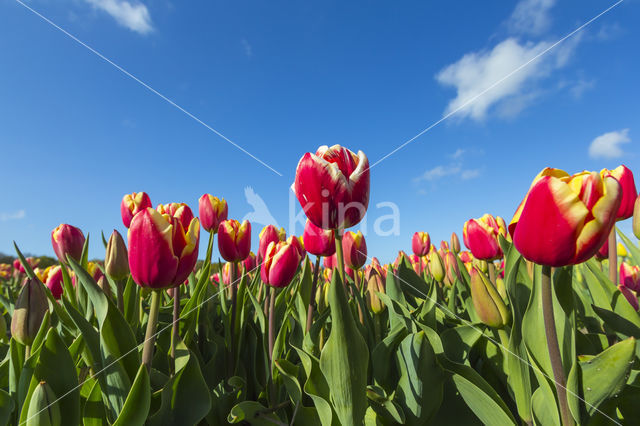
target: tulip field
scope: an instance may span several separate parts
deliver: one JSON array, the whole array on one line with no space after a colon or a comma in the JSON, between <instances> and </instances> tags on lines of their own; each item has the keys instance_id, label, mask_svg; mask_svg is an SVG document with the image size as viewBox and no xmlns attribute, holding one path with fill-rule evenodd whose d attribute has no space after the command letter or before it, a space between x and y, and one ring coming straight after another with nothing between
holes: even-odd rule
<instances>
[{"instance_id":1,"label":"tulip field","mask_svg":"<svg viewBox=\"0 0 640 426\"><path fill-rule=\"evenodd\" d=\"M571 175L559 169L543 169L513 205L514 216L506 219L490 214L461 223L448 241L431 242L428 222L401 248L394 263L385 264L368 251L365 236L352 230L366 214L371 190L367 155L337 145L304 154L297 167L293 189L308 219L302 236L290 235L270 224L261 230L229 217L226 200L204 193L193 210L185 202L154 205L144 191L125 195L119 209L128 234L101 235L105 251L89 254L89 235L66 223L51 231L51 244L59 263L43 268L36 258L24 258L17 240L15 262L0 265L0 424L23 425L476 425L631 425L640 423L640 319L638 301L640 281L640 204L632 173L627 167ZM614 225L631 219L635 236L622 234ZM259 246L251 248L251 235L260 232Z\"/></svg>"}]
</instances>

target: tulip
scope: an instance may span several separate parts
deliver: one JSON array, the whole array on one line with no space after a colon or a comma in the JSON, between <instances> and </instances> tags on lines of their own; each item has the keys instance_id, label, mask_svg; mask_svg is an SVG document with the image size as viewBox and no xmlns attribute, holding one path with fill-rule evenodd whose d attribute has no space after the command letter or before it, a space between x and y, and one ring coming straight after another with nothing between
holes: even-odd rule
<instances>
[{"instance_id":1,"label":"tulip","mask_svg":"<svg viewBox=\"0 0 640 426\"><path fill-rule=\"evenodd\" d=\"M499 225L499 223L504 224L504 221L499 222L491 214L486 214L478 219L471 219L466 222L463 229L463 237L465 245L471 252L475 258L483 260L494 260L500 258L503 254L499 244L498 235L506 236L506 228Z\"/></svg>"},{"instance_id":2,"label":"tulip","mask_svg":"<svg viewBox=\"0 0 640 426\"><path fill-rule=\"evenodd\" d=\"M491 327L500 328L509 325L511 318L511 314L504 301L496 289L486 276L476 268L472 268L470 273L471 283L471 294L474 307L478 316L483 323Z\"/></svg>"},{"instance_id":3,"label":"tulip","mask_svg":"<svg viewBox=\"0 0 640 426\"><path fill-rule=\"evenodd\" d=\"M386 280L386 269L380 264L379 260L375 257L373 257L370 266L373 268Z\"/></svg>"},{"instance_id":4,"label":"tulip","mask_svg":"<svg viewBox=\"0 0 640 426\"><path fill-rule=\"evenodd\" d=\"M365 272L366 294L366 302L369 309L375 314L381 314L386 308L384 304L376 293L380 293L384 294L385 290L385 284L382 277L375 268L369 265Z\"/></svg>"},{"instance_id":5,"label":"tulip","mask_svg":"<svg viewBox=\"0 0 640 426\"><path fill-rule=\"evenodd\" d=\"M251 244L251 224L246 220L241 224L236 220L226 220L220 223L218 230L218 245L221 256L227 261L232 262L240 262L247 258L250 252Z\"/></svg>"},{"instance_id":6,"label":"tulip","mask_svg":"<svg viewBox=\"0 0 640 426\"><path fill-rule=\"evenodd\" d=\"M33 391L29 404L25 422L27 426L37 425L44 426L58 426L62 425L62 418L60 410L60 406L58 402L64 395L60 398L57 398L50 386L44 381L40 381Z\"/></svg>"},{"instance_id":7,"label":"tulip","mask_svg":"<svg viewBox=\"0 0 640 426\"><path fill-rule=\"evenodd\" d=\"M301 259L304 259L306 256L306 252L303 241L301 237L294 236L290 236L286 241L288 242L286 243L293 245L296 249Z\"/></svg>"},{"instance_id":8,"label":"tulip","mask_svg":"<svg viewBox=\"0 0 640 426\"><path fill-rule=\"evenodd\" d=\"M440 244L440 249L442 252L446 252L446 251L450 250L449 243L446 241L442 240Z\"/></svg>"},{"instance_id":9,"label":"tulip","mask_svg":"<svg viewBox=\"0 0 640 426\"><path fill-rule=\"evenodd\" d=\"M367 260L367 248L365 239L361 231L355 233L351 231L346 231L343 237L343 249L346 266L352 269L357 270L364 266Z\"/></svg>"},{"instance_id":10,"label":"tulip","mask_svg":"<svg viewBox=\"0 0 640 426\"><path fill-rule=\"evenodd\" d=\"M115 229L110 237L106 248L105 261L105 271L108 276L115 281L120 281L125 280L128 276L130 271L129 268L127 247L120 233Z\"/></svg>"},{"instance_id":11,"label":"tulip","mask_svg":"<svg viewBox=\"0 0 640 426\"><path fill-rule=\"evenodd\" d=\"M326 257L334 255L336 249L335 244L335 231L330 229L326 230L316 226L309 220L307 220L305 226L304 232L302 237L306 251L314 255Z\"/></svg>"},{"instance_id":12,"label":"tulip","mask_svg":"<svg viewBox=\"0 0 640 426\"><path fill-rule=\"evenodd\" d=\"M638 299L637 294L629 288L619 284L618 288L635 310L638 311L640 307Z\"/></svg>"},{"instance_id":13,"label":"tulip","mask_svg":"<svg viewBox=\"0 0 640 426\"><path fill-rule=\"evenodd\" d=\"M16 300L11 322L11 334L14 339L23 345L30 346L38 331L41 325L48 307L48 300L43 285L38 278L27 279Z\"/></svg>"},{"instance_id":14,"label":"tulip","mask_svg":"<svg viewBox=\"0 0 640 426\"><path fill-rule=\"evenodd\" d=\"M85 241L85 237L80 229L67 224L61 224L51 232L51 238L52 244L54 251L61 263L67 263L67 255L79 262L80 262Z\"/></svg>"},{"instance_id":15,"label":"tulip","mask_svg":"<svg viewBox=\"0 0 640 426\"><path fill-rule=\"evenodd\" d=\"M640 292L640 266L633 266L623 261L620 265L619 277L620 279L620 285L630 289L637 292Z\"/></svg>"},{"instance_id":16,"label":"tulip","mask_svg":"<svg viewBox=\"0 0 640 426\"><path fill-rule=\"evenodd\" d=\"M337 256L338 255L334 254L332 255L324 258L323 263L324 268L325 268L330 271L336 268L337 266Z\"/></svg>"},{"instance_id":17,"label":"tulip","mask_svg":"<svg viewBox=\"0 0 640 426\"><path fill-rule=\"evenodd\" d=\"M412 247L413 253L417 256L421 257L427 255L430 250L431 245L429 233L418 231L420 232L415 232L412 238Z\"/></svg>"},{"instance_id":18,"label":"tulip","mask_svg":"<svg viewBox=\"0 0 640 426\"><path fill-rule=\"evenodd\" d=\"M597 260L601 261L608 258L609 254L608 245L608 241L605 241L603 244L594 255Z\"/></svg>"},{"instance_id":19,"label":"tulip","mask_svg":"<svg viewBox=\"0 0 640 426\"><path fill-rule=\"evenodd\" d=\"M454 231L451 236L451 248L456 254L460 252L461 248L459 239L456 233ZM506 229L506 227L502 229Z\"/></svg>"},{"instance_id":20,"label":"tulip","mask_svg":"<svg viewBox=\"0 0 640 426\"><path fill-rule=\"evenodd\" d=\"M243 266L245 271L249 272L255 269L257 265L256 257L254 253L250 251L249 255L242 263Z\"/></svg>"},{"instance_id":21,"label":"tulip","mask_svg":"<svg viewBox=\"0 0 640 426\"><path fill-rule=\"evenodd\" d=\"M11 276L13 269L12 265L4 263L0 263L0 278L3 279L7 279Z\"/></svg>"},{"instance_id":22,"label":"tulip","mask_svg":"<svg viewBox=\"0 0 640 426\"><path fill-rule=\"evenodd\" d=\"M449 250L444 253L443 260L444 265L446 274L446 278L445 283L451 286L458 280L462 278L461 277L460 270L457 261L457 256L453 252Z\"/></svg>"},{"instance_id":23,"label":"tulip","mask_svg":"<svg viewBox=\"0 0 640 426\"><path fill-rule=\"evenodd\" d=\"M134 193L130 194L126 194L123 198L121 204L121 215L124 226L129 228L133 217L138 213L152 206L149 196L144 192Z\"/></svg>"},{"instance_id":24,"label":"tulip","mask_svg":"<svg viewBox=\"0 0 640 426\"><path fill-rule=\"evenodd\" d=\"M219 199L216 197L209 194L203 194L199 199L199 217L202 227L208 232L217 233L220 222L227 220L228 212L228 207L227 202L223 199Z\"/></svg>"},{"instance_id":25,"label":"tulip","mask_svg":"<svg viewBox=\"0 0 640 426\"><path fill-rule=\"evenodd\" d=\"M286 242L274 242L270 243L265 253L265 258L261 268L261 277L263 281L270 286L279 288L288 286L296 272L301 260L298 248L293 244L288 241Z\"/></svg>"},{"instance_id":26,"label":"tulip","mask_svg":"<svg viewBox=\"0 0 640 426\"><path fill-rule=\"evenodd\" d=\"M622 193L620 204L616 213L616 220L622 220L630 218L633 214L635 201L638 195L635 184L633 174L630 169L623 165L621 165L613 170L602 169L601 174L603 177L610 176L615 178L619 183L621 185Z\"/></svg>"},{"instance_id":27,"label":"tulip","mask_svg":"<svg viewBox=\"0 0 640 426\"><path fill-rule=\"evenodd\" d=\"M605 242L615 220L621 197L621 187L617 180L609 175L604 177L594 172L584 172L571 176L562 170L546 168L535 179L528 193L518 208L509 226L509 230L516 248L526 259L539 264L556 267L580 263L592 257Z\"/></svg>"},{"instance_id":28,"label":"tulip","mask_svg":"<svg viewBox=\"0 0 640 426\"><path fill-rule=\"evenodd\" d=\"M128 233L129 246L128 259L132 277L136 283L142 287L148 287L152 289L161 289L176 286L184 282L192 271L197 261L200 231L198 218L193 218L185 229L179 220L166 214L162 214L150 207L133 216Z\"/></svg>"},{"instance_id":29,"label":"tulip","mask_svg":"<svg viewBox=\"0 0 640 426\"><path fill-rule=\"evenodd\" d=\"M232 262L228 262L224 264L222 271L222 281L225 286L230 286L237 277L240 277L241 273L240 265ZM232 272L232 265L236 266ZM232 274L233 271L233 276Z\"/></svg>"},{"instance_id":30,"label":"tulip","mask_svg":"<svg viewBox=\"0 0 640 426\"><path fill-rule=\"evenodd\" d=\"M87 268L87 272L89 272L89 273L96 282L104 275L101 269L100 270L100 265L98 262L90 261L92 262L88 262Z\"/></svg>"},{"instance_id":31,"label":"tulip","mask_svg":"<svg viewBox=\"0 0 640 426\"><path fill-rule=\"evenodd\" d=\"M177 219L185 230L188 229L189 226L194 217L193 213L189 206L185 203L169 203L163 205L161 204L156 207L156 210L160 213L164 215L168 215Z\"/></svg>"},{"instance_id":32,"label":"tulip","mask_svg":"<svg viewBox=\"0 0 640 426\"><path fill-rule=\"evenodd\" d=\"M634 206L632 225L633 232L636 237L636 238L640 239L640 196L638 196L635 201Z\"/></svg>"},{"instance_id":33,"label":"tulip","mask_svg":"<svg viewBox=\"0 0 640 426\"><path fill-rule=\"evenodd\" d=\"M410 262L409 260L409 256L402 250L400 250L393 264L393 270L397 272L399 267L400 263L404 262L405 260Z\"/></svg>"},{"instance_id":34,"label":"tulip","mask_svg":"<svg viewBox=\"0 0 640 426\"><path fill-rule=\"evenodd\" d=\"M58 300L61 298L63 291L63 275L62 271L61 266L55 265L56 266L51 266L46 269L45 273L46 279L43 281L47 287L48 287L52 294L55 299Z\"/></svg>"},{"instance_id":35,"label":"tulip","mask_svg":"<svg viewBox=\"0 0 640 426\"><path fill-rule=\"evenodd\" d=\"M418 256L414 254L413 254L409 256L409 258L410 262L416 274L420 276L422 273L422 262L421 257Z\"/></svg>"},{"instance_id":36,"label":"tulip","mask_svg":"<svg viewBox=\"0 0 640 426\"><path fill-rule=\"evenodd\" d=\"M306 153L298 163L293 190L306 215L315 225L324 229L339 229L349 228L360 222L364 216L368 207L370 186L369 163L365 154L361 151L356 154L338 144L331 147L321 146L315 154Z\"/></svg>"},{"instance_id":37,"label":"tulip","mask_svg":"<svg viewBox=\"0 0 640 426\"><path fill-rule=\"evenodd\" d=\"M278 242L286 240L286 233L283 227L279 229L274 226L270 224L263 228L259 235L259 245L258 256L261 261L264 260L264 254L267 248L271 242Z\"/></svg>"},{"instance_id":38,"label":"tulip","mask_svg":"<svg viewBox=\"0 0 640 426\"><path fill-rule=\"evenodd\" d=\"M624 245L620 242L618 242L617 245L617 252L618 256L623 257L627 257L628 255L628 253Z\"/></svg>"},{"instance_id":39,"label":"tulip","mask_svg":"<svg viewBox=\"0 0 640 426\"><path fill-rule=\"evenodd\" d=\"M429 272L436 282L442 283L444 279L446 274L443 261L438 251L435 250L429 253Z\"/></svg>"}]
</instances>

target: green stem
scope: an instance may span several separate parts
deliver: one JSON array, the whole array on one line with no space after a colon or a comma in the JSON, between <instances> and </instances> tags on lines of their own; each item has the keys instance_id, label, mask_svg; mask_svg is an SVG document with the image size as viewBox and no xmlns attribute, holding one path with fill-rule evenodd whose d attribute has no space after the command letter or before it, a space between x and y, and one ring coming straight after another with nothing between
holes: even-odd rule
<instances>
[{"instance_id":1,"label":"green stem","mask_svg":"<svg viewBox=\"0 0 640 426\"><path fill-rule=\"evenodd\" d=\"M156 331L161 298L161 290L154 290L151 294L151 302L149 316L146 331L142 357L142 362L150 372L156 336Z\"/></svg>"},{"instance_id":2,"label":"green stem","mask_svg":"<svg viewBox=\"0 0 640 426\"><path fill-rule=\"evenodd\" d=\"M236 329L235 325L236 319L237 290L236 278L237 267L237 263L232 261L231 265L230 275L231 297L231 321L230 330L231 352L230 371L231 375L235 375L235 360L236 350L235 333Z\"/></svg>"},{"instance_id":3,"label":"green stem","mask_svg":"<svg viewBox=\"0 0 640 426\"><path fill-rule=\"evenodd\" d=\"M31 345L25 345L25 361L30 357L31 351Z\"/></svg>"},{"instance_id":4,"label":"green stem","mask_svg":"<svg viewBox=\"0 0 640 426\"><path fill-rule=\"evenodd\" d=\"M117 306L119 311L124 314L124 302L123 297L124 289L124 285L123 281L120 280L116 281L117 302Z\"/></svg>"},{"instance_id":5,"label":"green stem","mask_svg":"<svg viewBox=\"0 0 640 426\"><path fill-rule=\"evenodd\" d=\"M275 339L275 304L277 289L276 287L272 287L270 292L269 313L268 319L269 325L268 333L269 345L269 361L271 362L272 360L274 343Z\"/></svg>"},{"instance_id":6,"label":"green stem","mask_svg":"<svg viewBox=\"0 0 640 426\"><path fill-rule=\"evenodd\" d=\"M608 239L608 250L609 272L609 277L613 284L617 287L617 274L618 270L617 265L617 244L616 239L615 226L613 226L610 232Z\"/></svg>"},{"instance_id":7,"label":"green stem","mask_svg":"<svg viewBox=\"0 0 640 426\"><path fill-rule=\"evenodd\" d=\"M551 363L561 416L563 426L573 426L574 422L568 406L566 387L566 380L561 357L557 335L556 331L553 307L553 292L551 280L551 266L542 265L542 278L541 283L543 316L548 349Z\"/></svg>"},{"instance_id":8,"label":"green stem","mask_svg":"<svg viewBox=\"0 0 640 426\"><path fill-rule=\"evenodd\" d=\"M496 284L496 270L493 261L487 261L488 268L488 272L491 283L495 286Z\"/></svg>"},{"instance_id":9,"label":"green stem","mask_svg":"<svg viewBox=\"0 0 640 426\"><path fill-rule=\"evenodd\" d=\"M215 233L213 232L209 232L209 237L206 255L205 261L205 265L210 264L211 262L212 253L214 237Z\"/></svg>"},{"instance_id":10,"label":"green stem","mask_svg":"<svg viewBox=\"0 0 640 426\"><path fill-rule=\"evenodd\" d=\"M173 321L172 326L171 351L171 371L175 373L175 359L176 345L179 338L179 323L178 325L180 311L180 286L174 287Z\"/></svg>"},{"instance_id":11,"label":"green stem","mask_svg":"<svg viewBox=\"0 0 640 426\"><path fill-rule=\"evenodd\" d=\"M315 300L315 296L320 267L321 256L317 256L314 270L314 274L312 284L308 309L307 315L306 330L307 334L309 332L312 324Z\"/></svg>"},{"instance_id":12,"label":"green stem","mask_svg":"<svg viewBox=\"0 0 640 426\"><path fill-rule=\"evenodd\" d=\"M345 277L344 260L342 242L342 237L340 229L336 229L334 233L335 233L335 241L338 273L342 281L344 287L345 293L346 291L348 295L346 282Z\"/></svg>"}]
</instances>

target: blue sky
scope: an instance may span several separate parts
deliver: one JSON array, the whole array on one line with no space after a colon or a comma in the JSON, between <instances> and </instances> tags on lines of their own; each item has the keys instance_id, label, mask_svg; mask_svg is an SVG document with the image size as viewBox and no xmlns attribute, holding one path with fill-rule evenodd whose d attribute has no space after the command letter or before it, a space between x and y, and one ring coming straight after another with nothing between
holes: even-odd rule
<instances>
[{"instance_id":1,"label":"blue sky","mask_svg":"<svg viewBox=\"0 0 640 426\"><path fill-rule=\"evenodd\" d=\"M280 226L289 227L290 187L299 157L321 145L338 143L365 152L372 164L443 117L448 118L371 169L371 202L366 224L369 253L390 262L399 249L409 250L413 231L427 230L436 242L460 231L465 220L489 212L510 219L533 177L546 165L575 172L625 164L637 173L640 169L637 145L640 135L639 2L626 0L551 50L551 45L612 5L613 1L584 1L522 0L518 2L381 2L271 2L75 0L61 1L31 0L26 4L281 173L277 175L13 0L0 0L0 144L2 151L0 178L5 183L0 210L0 251L11 254L13 239L27 252L51 255L50 231L61 223L70 223L92 234L91 257L105 255L98 234L115 228L124 233L118 207L123 194L144 189L155 203L188 202L196 212L198 196L206 192L228 199L230 217L239 219L252 210L245 197L245 187L253 187ZM374 223L392 210L379 202L398 205L400 235L375 236ZM263 225L254 224L254 239ZM530 61L510 77L503 77Z\"/></svg>"}]
</instances>

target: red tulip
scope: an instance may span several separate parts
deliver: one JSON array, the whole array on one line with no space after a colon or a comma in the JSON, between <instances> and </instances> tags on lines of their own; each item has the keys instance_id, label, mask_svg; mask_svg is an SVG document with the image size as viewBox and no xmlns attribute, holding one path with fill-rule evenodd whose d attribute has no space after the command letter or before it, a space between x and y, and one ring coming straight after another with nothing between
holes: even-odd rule
<instances>
[{"instance_id":1,"label":"red tulip","mask_svg":"<svg viewBox=\"0 0 640 426\"><path fill-rule=\"evenodd\" d=\"M255 254L252 252L250 252L246 259L243 262L243 266L245 270L245 271L249 272L256 268L257 265L256 258Z\"/></svg>"},{"instance_id":2,"label":"red tulip","mask_svg":"<svg viewBox=\"0 0 640 426\"><path fill-rule=\"evenodd\" d=\"M288 242L286 243L293 245L296 249L301 259L304 259L306 255L306 251L301 237L291 236L286 240Z\"/></svg>"},{"instance_id":3,"label":"red tulip","mask_svg":"<svg viewBox=\"0 0 640 426\"><path fill-rule=\"evenodd\" d=\"M637 294L632 290L622 285L619 285L618 288L632 306L637 312L640 308L640 307Z\"/></svg>"},{"instance_id":4,"label":"red tulip","mask_svg":"<svg viewBox=\"0 0 640 426\"><path fill-rule=\"evenodd\" d=\"M461 275L459 267L457 260L457 256L451 251L446 251L442 257L443 262L445 267L446 281L449 285L453 285L456 280L461 280Z\"/></svg>"},{"instance_id":5,"label":"red tulip","mask_svg":"<svg viewBox=\"0 0 640 426\"><path fill-rule=\"evenodd\" d=\"M263 228L259 235L259 244L258 257L261 261L264 260L264 254L267 248L271 242L278 242L286 240L286 233L283 227L279 229L274 226L270 224Z\"/></svg>"},{"instance_id":6,"label":"red tulip","mask_svg":"<svg viewBox=\"0 0 640 426\"><path fill-rule=\"evenodd\" d=\"M197 261L200 230L198 218L193 218L185 230L179 219L166 214L162 214L150 207L133 216L128 233L129 247L128 257L132 277L139 286L160 289L179 285L185 281L193 269Z\"/></svg>"},{"instance_id":7,"label":"red tulip","mask_svg":"<svg viewBox=\"0 0 640 426\"><path fill-rule=\"evenodd\" d=\"M51 238L52 244L54 251L61 263L67 263L67 255L80 262L85 241L85 237L80 229L67 224L61 224L52 231Z\"/></svg>"},{"instance_id":8,"label":"red tulip","mask_svg":"<svg viewBox=\"0 0 640 426\"><path fill-rule=\"evenodd\" d=\"M9 264L4 263L0 263L0 279L8 279L11 275L13 271L13 267Z\"/></svg>"},{"instance_id":9,"label":"red tulip","mask_svg":"<svg viewBox=\"0 0 640 426\"><path fill-rule=\"evenodd\" d=\"M294 245L287 242L271 242L267 248L261 270L261 277L263 282L274 287L284 287L290 284L296 272L301 260L298 249Z\"/></svg>"},{"instance_id":10,"label":"red tulip","mask_svg":"<svg viewBox=\"0 0 640 426\"><path fill-rule=\"evenodd\" d=\"M135 193L125 195L122 200L121 205L121 216L125 227L129 228L132 219L136 214L145 209L152 206L149 196L144 192Z\"/></svg>"},{"instance_id":11,"label":"red tulip","mask_svg":"<svg viewBox=\"0 0 640 426\"><path fill-rule=\"evenodd\" d=\"M346 231L343 236L342 242L345 265L352 269L357 270L364 266L367 260L367 248L365 239L361 231L356 232Z\"/></svg>"},{"instance_id":12,"label":"red tulip","mask_svg":"<svg viewBox=\"0 0 640 426\"><path fill-rule=\"evenodd\" d=\"M225 286L229 286L234 281L238 279L241 275L242 271L239 264L236 264L235 275L235 280L231 275L232 270L231 268L234 263L228 262L224 264L222 272L222 280Z\"/></svg>"},{"instance_id":13,"label":"red tulip","mask_svg":"<svg viewBox=\"0 0 640 426\"><path fill-rule=\"evenodd\" d=\"M424 232L415 232L412 238L412 250L416 256L425 256L429 251L431 246L430 237L428 233Z\"/></svg>"},{"instance_id":14,"label":"red tulip","mask_svg":"<svg viewBox=\"0 0 640 426\"><path fill-rule=\"evenodd\" d=\"M405 259L409 260L409 256L402 250L400 250L393 264L393 270L397 272L398 268L398 267L403 260L404 259Z\"/></svg>"},{"instance_id":15,"label":"red tulip","mask_svg":"<svg viewBox=\"0 0 640 426\"><path fill-rule=\"evenodd\" d=\"M24 274L26 271L23 264L21 263L20 259L15 259L13 263L14 270ZM30 257L29 257L25 259L32 269L38 265L40 261L41 260L36 258Z\"/></svg>"},{"instance_id":16,"label":"red tulip","mask_svg":"<svg viewBox=\"0 0 640 426\"><path fill-rule=\"evenodd\" d=\"M360 222L364 216L368 207L370 186L369 163L365 154L361 151L356 154L338 144L331 147L321 146L315 154L307 153L303 156L298 164L293 189L306 215L316 226L326 229L350 228Z\"/></svg>"},{"instance_id":17,"label":"red tulip","mask_svg":"<svg viewBox=\"0 0 640 426\"><path fill-rule=\"evenodd\" d=\"M477 259L490 261L500 258L503 254L498 239L499 234L505 237L507 232L503 220L497 221L491 214L486 214L478 219L470 219L464 224L463 233L463 238L465 245Z\"/></svg>"},{"instance_id":18,"label":"red tulip","mask_svg":"<svg viewBox=\"0 0 640 426\"><path fill-rule=\"evenodd\" d=\"M334 254L330 256L324 257L323 262L323 267L330 271L337 267L337 256L334 252Z\"/></svg>"},{"instance_id":19,"label":"red tulip","mask_svg":"<svg viewBox=\"0 0 640 426\"><path fill-rule=\"evenodd\" d=\"M63 276L61 267L58 265L48 267L45 271L45 280L43 281L49 289L56 300L60 299L63 292Z\"/></svg>"},{"instance_id":20,"label":"red tulip","mask_svg":"<svg viewBox=\"0 0 640 426\"><path fill-rule=\"evenodd\" d=\"M370 266L374 269L386 280L386 276L387 272L386 268L382 267L379 261L376 257L373 257Z\"/></svg>"},{"instance_id":21,"label":"red tulip","mask_svg":"<svg viewBox=\"0 0 640 426\"><path fill-rule=\"evenodd\" d=\"M622 193L621 202L616 214L616 220L623 220L632 217L636 198L638 196L632 171L623 165L621 165L613 170L602 169L601 175L614 177L621 184Z\"/></svg>"},{"instance_id":22,"label":"red tulip","mask_svg":"<svg viewBox=\"0 0 640 426\"><path fill-rule=\"evenodd\" d=\"M95 262L91 261L93 262L88 262L87 269L87 270L92 277L96 282L104 275L100 267L99 263Z\"/></svg>"},{"instance_id":23,"label":"red tulip","mask_svg":"<svg viewBox=\"0 0 640 426\"><path fill-rule=\"evenodd\" d=\"M194 217L193 212L187 204L183 203L169 203L163 205L161 204L156 207L156 210L163 215L166 214L175 218L181 223L182 227L186 230L189 226Z\"/></svg>"},{"instance_id":24,"label":"red tulip","mask_svg":"<svg viewBox=\"0 0 640 426\"><path fill-rule=\"evenodd\" d=\"M409 256L409 258L410 262L416 274L421 275L423 271L423 267L421 257L414 254L413 254Z\"/></svg>"},{"instance_id":25,"label":"red tulip","mask_svg":"<svg viewBox=\"0 0 640 426\"><path fill-rule=\"evenodd\" d=\"M331 256L335 253L335 231L330 229L326 230L318 227L309 220L307 220L305 226L304 232L302 237L304 244L306 250L313 255L326 257Z\"/></svg>"},{"instance_id":26,"label":"red tulip","mask_svg":"<svg viewBox=\"0 0 640 426\"><path fill-rule=\"evenodd\" d=\"M251 224L246 220L241 224L236 220L226 220L220 223L218 230L218 245L221 256L228 262L237 262L242 261L248 257L251 249Z\"/></svg>"},{"instance_id":27,"label":"red tulip","mask_svg":"<svg viewBox=\"0 0 640 426\"><path fill-rule=\"evenodd\" d=\"M451 248L456 254L460 252L461 248L459 239L456 233L454 231L451 236ZM505 232L506 235L506 226L504 226ZM501 222L504 223L504 221Z\"/></svg>"},{"instance_id":28,"label":"red tulip","mask_svg":"<svg viewBox=\"0 0 640 426\"><path fill-rule=\"evenodd\" d=\"M607 259L609 251L608 250L608 239L607 239L594 255L597 260L601 261Z\"/></svg>"},{"instance_id":29,"label":"red tulip","mask_svg":"<svg viewBox=\"0 0 640 426\"><path fill-rule=\"evenodd\" d=\"M227 202L223 199L219 199L216 197L209 194L203 194L199 200L199 217L202 227L208 232L217 233L220 222L221 222L227 219L228 213L228 207Z\"/></svg>"},{"instance_id":30,"label":"red tulip","mask_svg":"<svg viewBox=\"0 0 640 426\"><path fill-rule=\"evenodd\" d=\"M614 223L622 195L621 186L615 178L594 172L584 172L571 176L562 170L546 168L535 179L528 193L518 208L509 226L509 231L512 236L514 245L525 258L535 263L555 267L581 263L593 256L607 239Z\"/></svg>"},{"instance_id":31,"label":"red tulip","mask_svg":"<svg viewBox=\"0 0 640 426\"><path fill-rule=\"evenodd\" d=\"M625 262L620 263L619 278L620 285L640 293L640 266L632 266Z\"/></svg>"}]
</instances>

